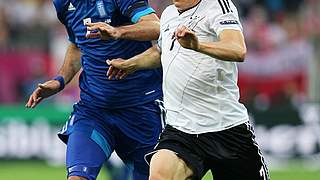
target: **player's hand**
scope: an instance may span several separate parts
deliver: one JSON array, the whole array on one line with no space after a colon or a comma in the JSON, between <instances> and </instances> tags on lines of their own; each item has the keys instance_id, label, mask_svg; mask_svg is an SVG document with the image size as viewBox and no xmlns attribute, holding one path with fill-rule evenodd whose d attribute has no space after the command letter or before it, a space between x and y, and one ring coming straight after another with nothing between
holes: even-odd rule
<instances>
[{"instance_id":1,"label":"player's hand","mask_svg":"<svg viewBox=\"0 0 320 180\"><path fill-rule=\"evenodd\" d=\"M136 71L136 70L133 63L130 63L130 61L119 58L118 59L108 60L106 61L109 66L109 68L107 72L107 76L110 81L113 78L119 79L123 79L128 75Z\"/></svg>"},{"instance_id":2,"label":"player's hand","mask_svg":"<svg viewBox=\"0 0 320 180\"><path fill-rule=\"evenodd\" d=\"M102 22L99 22L95 23L88 23L86 24L88 32L91 32L86 35L86 38L101 38L102 40L115 39L119 39L120 37L120 32L114 27L106 23Z\"/></svg>"},{"instance_id":3,"label":"player's hand","mask_svg":"<svg viewBox=\"0 0 320 180\"><path fill-rule=\"evenodd\" d=\"M182 47L193 50L198 51L200 47L198 39L196 35L193 31L189 29L185 26L180 26L182 27L178 27L175 33L175 37L178 41Z\"/></svg>"},{"instance_id":4,"label":"player's hand","mask_svg":"<svg viewBox=\"0 0 320 180\"><path fill-rule=\"evenodd\" d=\"M25 106L28 108L33 108L37 106L42 100L55 94L59 92L60 85L59 81L55 80L51 80L42 84L38 84L38 86L30 96L28 101Z\"/></svg>"}]
</instances>

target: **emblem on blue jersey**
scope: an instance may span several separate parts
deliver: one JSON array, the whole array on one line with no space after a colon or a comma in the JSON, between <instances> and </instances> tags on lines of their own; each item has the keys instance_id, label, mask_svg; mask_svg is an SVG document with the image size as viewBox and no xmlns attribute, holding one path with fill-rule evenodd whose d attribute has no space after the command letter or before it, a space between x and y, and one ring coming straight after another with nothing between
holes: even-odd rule
<instances>
[{"instance_id":1,"label":"emblem on blue jersey","mask_svg":"<svg viewBox=\"0 0 320 180\"><path fill-rule=\"evenodd\" d=\"M92 23L91 18L87 18L83 19L83 23L86 27L88 23ZM88 30L87 29L86 35L90 34L91 32Z\"/></svg>"},{"instance_id":2,"label":"emblem on blue jersey","mask_svg":"<svg viewBox=\"0 0 320 180\"><path fill-rule=\"evenodd\" d=\"M107 16L107 15L104 4L103 0L99 0L96 2L96 6L100 17L103 18Z\"/></svg>"},{"instance_id":3,"label":"emblem on blue jersey","mask_svg":"<svg viewBox=\"0 0 320 180\"><path fill-rule=\"evenodd\" d=\"M68 7L68 11L75 11L76 9L72 3L70 2Z\"/></svg>"},{"instance_id":4,"label":"emblem on blue jersey","mask_svg":"<svg viewBox=\"0 0 320 180\"><path fill-rule=\"evenodd\" d=\"M240 23L236 20L228 20L220 22L221 25L229 25L234 24L238 24Z\"/></svg>"}]
</instances>

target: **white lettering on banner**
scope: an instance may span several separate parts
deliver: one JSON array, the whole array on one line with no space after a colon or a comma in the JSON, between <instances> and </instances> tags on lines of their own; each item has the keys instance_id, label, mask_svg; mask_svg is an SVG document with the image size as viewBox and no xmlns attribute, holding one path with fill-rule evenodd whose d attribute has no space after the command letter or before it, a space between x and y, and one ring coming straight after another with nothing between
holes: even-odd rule
<instances>
[{"instance_id":1,"label":"white lettering on banner","mask_svg":"<svg viewBox=\"0 0 320 180\"><path fill-rule=\"evenodd\" d=\"M65 150L66 146L57 138L58 127L48 124L46 119L36 119L30 124L25 123L22 119L12 118L0 119L0 158L24 159L33 158L33 157L47 160L51 163L56 163L63 164L65 160ZM256 124L255 126L256 138L262 150L266 156L282 160L299 157L307 160L319 158L320 150L320 106L308 105L302 105L300 114L302 117L303 121L301 125L295 126L284 124L268 128L262 125ZM320 160L316 166L320 167Z\"/></svg>"},{"instance_id":2,"label":"white lettering on banner","mask_svg":"<svg viewBox=\"0 0 320 180\"><path fill-rule=\"evenodd\" d=\"M317 135L320 130L320 126L316 127L312 126L307 126L303 125L299 126L279 125L268 129L264 126L256 125L255 129L256 133L256 137L259 144L262 150L266 153L272 156L280 157L285 158L292 158L296 156L304 157L305 156L315 155L319 153L320 143L320 137Z\"/></svg>"},{"instance_id":3,"label":"white lettering on banner","mask_svg":"<svg viewBox=\"0 0 320 180\"><path fill-rule=\"evenodd\" d=\"M2 123L0 123L0 158L26 159L35 157L36 158L45 159L53 163L63 164L65 159L65 146L57 137L58 129L49 125L45 120L36 119L30 126L23 122L23 121L11 118L13 119L3 119Z\"/></svg>"},{"instance_id":4,"label":"white lettering on banner","mask_svg":"<svg viewBox=\"0 0 320 180\"><path fill-rule=\"evenodd\" d=\"M290 158L298 156L303 157L315 156L320 154L320 104L304 104L300 106L299 113L303 121L301 125L297 126L287 125L288 124L277 125L268 129L264 126L256 124L256 136L261 148L268 154L272 156L279 157ZM252 120L254 118L251 116Z\"/></svg>"},{"instance_id":5,"label":"white lettering on banner","mask_svg":"<svg viewBox=\"0 0 320 180\"><path fill-rule=\"evenodd\" d=\"M30 126L20 121L11 121L0 125L0 158L22 158L22 159L34 157L48 159L64 159L64 154L65 146L56 136L57 129L44 122L35 122ZM317 152L320 147L320 137L317 132L320 132L320 127L300 125L300 126L279 125L269 129L260 125L256 125L255 128L256 136L262 150L268 154L279 157L284 157L289 158L295 155L304 156L308 156L319 153Z\"/></svg>"}]
</instances>

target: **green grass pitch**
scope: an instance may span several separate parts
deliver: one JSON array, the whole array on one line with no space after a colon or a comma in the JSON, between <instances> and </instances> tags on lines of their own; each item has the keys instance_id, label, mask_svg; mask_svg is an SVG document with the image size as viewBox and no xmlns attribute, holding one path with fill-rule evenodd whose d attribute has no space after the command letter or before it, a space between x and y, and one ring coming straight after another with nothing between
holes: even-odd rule
<instances>
[{"instance_id":1,"label":"green grass pitch","mask_svg":"<svg viewBox=\"0 0 320 180\"><path fill-rule=\"evenodd\" d=\"M58 166L60 167L55 167L49 166L43 162L37 161L0 161L0 180L44 180L42 179L49 180L65 180L66 178L64 167ZM276 171L271 171L271 180L320 180L320 170L316 170L310 171L298 166L294 166L286 170ZM105 171L101 171L100 175L97 180L110 180L107 176ZM211 175L208 173L206 177L202 180L212 180Z\"/></svg>"}]
</instances>

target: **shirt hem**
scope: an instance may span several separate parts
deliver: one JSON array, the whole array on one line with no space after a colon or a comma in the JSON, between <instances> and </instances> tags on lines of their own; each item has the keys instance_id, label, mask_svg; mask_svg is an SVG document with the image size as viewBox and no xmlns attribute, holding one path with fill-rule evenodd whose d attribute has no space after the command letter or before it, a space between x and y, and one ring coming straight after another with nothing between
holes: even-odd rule
<instances>
[{"instance_id":1,"label":"shirt hem","mask_svg":"<svg viewBox=\"0 0 320 180\"><path fill-rule=\"evenodd\" d=\"M180 131L181 131L188 134L201 134L213 132L217 132L226 130L234 127L249 121L249 119L247 118L244 119L235 123L231 125L226 126L219 128L208 129L200 131L190 131L186 129L183 128L183 127L175 125L168 123L167 124L179 130Z\"/></svg>"}]
</instances>

